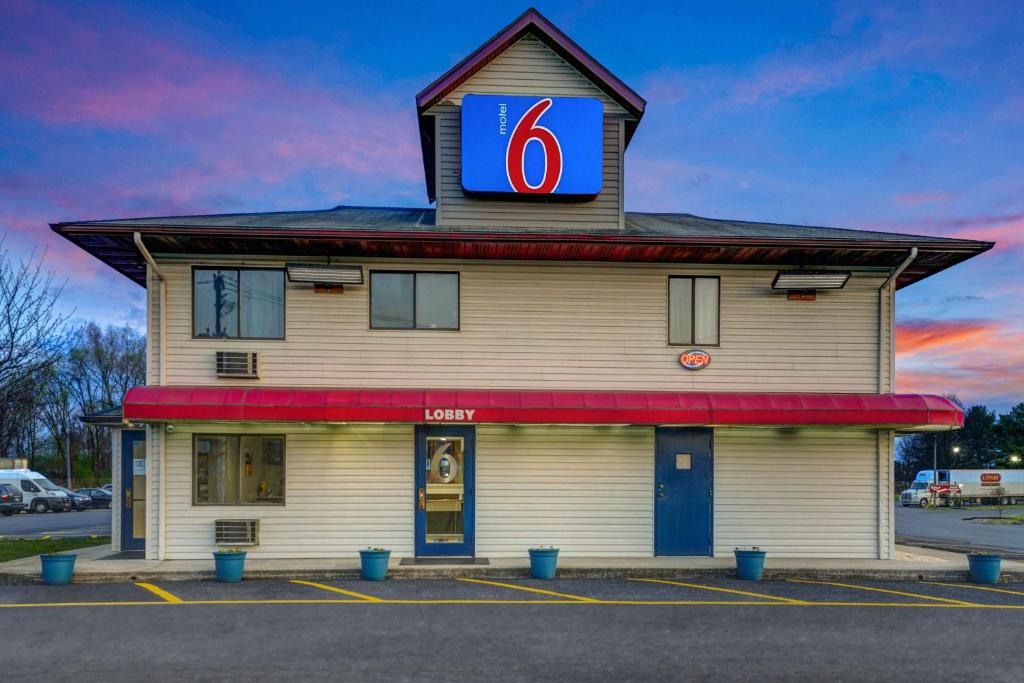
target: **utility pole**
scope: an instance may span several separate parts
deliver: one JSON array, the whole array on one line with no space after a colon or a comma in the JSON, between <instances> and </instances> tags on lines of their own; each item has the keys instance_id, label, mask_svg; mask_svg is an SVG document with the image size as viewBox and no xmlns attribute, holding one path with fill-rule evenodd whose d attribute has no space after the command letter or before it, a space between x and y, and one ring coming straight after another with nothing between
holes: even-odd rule
<instances>
[{"instance_id":1,"label":"utility pole","mask_svg":"<svg viewBox=\"0 0 1024 683\"><path fill-rule=\"evenodd\" d=\"M68 412L65 416L64 429L64 442L66 474L66 486L68 489L72 489L72 468L70 450L70 413Z\"/></svg>"}]
</instances>

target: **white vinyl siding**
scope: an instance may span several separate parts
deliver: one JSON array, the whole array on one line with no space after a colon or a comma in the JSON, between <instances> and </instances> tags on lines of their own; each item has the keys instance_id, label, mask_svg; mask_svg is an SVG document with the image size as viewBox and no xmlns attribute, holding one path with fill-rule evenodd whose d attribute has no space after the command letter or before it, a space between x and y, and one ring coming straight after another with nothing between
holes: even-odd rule
<instances>
[{"instance_id":1,"label":"white vinyl siding","mask_svg":"<svg viewBox=\"0 0 1024 683\"><path fill-rule=\"evenodd\" d=\"M436 153L438 158L437 189L437 224L442 225L464 225L501 227L522 226L557 228L623 228L622 199L622 145L624 109L538 39L527 35L512 45L428 112L436 116ZM462 96L468 93L597 98L605 104L602 192L592 201L568 203L552 203L474 199L464 196L461 184L461 144L460 111Z\"/></svg>"},{"instance_id":2,"label":"white vinyl siding","mask_svg":"<svg viewBox=\"0 0 1024 683\"><path fill-rule=\"evenodd\" d=\"M146 371L146 384L155 385L160 383L160 363L161 359L159 354L160 342L160 317L162 313L160 304L161 300L159 294L160 288L165 286L147 265L147 289L146 293L147 305L147 326L146 349L147 356ZM191 284L188 289L191 291ZM191 312L191 304L189 306Z\"/></svg>"},{"instance_id":3,"label":"white vinyl siding","mask_svg":"<svg viewBox=\"0 0 1024 683\"><path fill-rule=\"evenodd\" d=\"M484 425L477 428L476 523L476 555L484 557L525 557L530 546L551 545L559 547L562 556L620 556L647 557L653 554L653 498L654 428L642 427L504 426Z\"/></svg>"},{"instance_id":4,"label":"white vinyl siding","mask_svg":"<svg viewBox=\"0 0 1024 683\"><path fill-rule=\"evenodd\" d=\"M145 438L146 446L146 525L145 554L146 559L166 559L162 553L161 542L161 493L164 489L161 475L163 471L164 447L165 442L162 424L147 426Z\"/></svg>"},{"instance_id":5,"label":"white vinyl siding","mask_svg":"<svg viewBox=\"0 0 1024 683\"><path fill-rule=\"evenodd\" d=\"M194 432L184 424L167 437L166 559L209 559L214 546L214 519L260 519L261 545L247 549L253 558L324 558L357 557L358 550L370 546L385 546L401 557L413 554L413 427L409 425L344 425L297 428L293 425L250 425L233 429L224 425L196 427ZM287 498L285 506L192 506L192 434L196 433L285 434L286 489Z\"/></svg>"},{"instance_id":6,"label":"white vinyl siding","mask_svg":"<svg viewBox=\"0 0 1024 683\"><path fill-rule=\"evenodd\" d=\"M736 546L758 546L772 557L874 558L880 557L879 522L879 432L851 429L779 429L723 428L714 430L714 555L728 557Z\"/></svg>"},{"instance_id":7,"label":"white vinyl siding","mask_svg":"<svg viewBox=\"0 0 1024 683\"><path fill-rule=\"evenodd\" d=\"M110 428L111 452L111 542L112 552L119 552L121 548L121 517L123 506L121 491L122 470L121 447L121 438L122 428Z\"/></svg>"},{"instance_id":8,"label":"white vinyl siding","mask_svg":"<svg viewBox=\"0 0 1024 683\"><path fill-rule=\"evenodd\" d=\"M214 351L259 351L259 380L245 380L245 386L393 387L687 391L877 392L878 378L878 292L882 275L855 274L845 289L819 293L816 302L795 302L770 288L775 269L699 268L665 265L455 261L416 261L414 269L460 272L460 330L369 330L369 286L348 286L343 294L315 294L310 284L289 283L286 289L286 340L220 340L191 338L190 262L160 260L168 282L167 383L174 385L230 384L216 378ZM705 370L687 371L678 364L679 348L667 344L668 275L716 275L721 277L721 346L708 349L713 361ZM408 267L411 262L363 259L355 262L370 270ZM245 264L273 264L274 260L249 258Z\"/></svg>"}]
</instances>

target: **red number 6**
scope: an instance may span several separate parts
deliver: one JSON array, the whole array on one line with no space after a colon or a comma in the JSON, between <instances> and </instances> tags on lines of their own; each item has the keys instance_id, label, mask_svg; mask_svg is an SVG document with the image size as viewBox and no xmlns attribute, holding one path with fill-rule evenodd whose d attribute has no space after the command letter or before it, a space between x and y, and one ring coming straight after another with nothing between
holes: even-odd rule
<instances>
[{"instance_id":1,"label":"red number 6","mask_svg":"<svg viewBox=\"0 0 1024 683\"><path fill-rule=\"evenodd\" d=\"M562 154L558 140L550 130L536 123L552 104L550 97L537 102L522 116L512 133L506 152L506 170L509 183L516 193L528 193L545 194L552 193L559 184L562 172ZM532 185L527 181L525 173L525 154L528 143L535 140L543 146L545 163L542 179L537 185Z\"/></svg>"}]
</instances>

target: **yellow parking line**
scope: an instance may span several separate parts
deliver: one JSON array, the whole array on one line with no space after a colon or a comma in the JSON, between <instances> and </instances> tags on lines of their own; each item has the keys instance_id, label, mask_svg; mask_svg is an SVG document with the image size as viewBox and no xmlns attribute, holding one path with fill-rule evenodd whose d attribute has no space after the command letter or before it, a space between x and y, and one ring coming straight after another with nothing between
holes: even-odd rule
<instances>
[{"instance_id":1,"label":"yellow parking line","mask_svg":"<svg viewBox=\"0 0 1024 683\"><path fill-rule=\"evenodd\" d=\"M320 583L302 580L291 580L290 583L313 587L328 591L345 595L367 601L380 601L380 598L324 584Z\"/></svg>"},{"instance_id":2,"label":"yellow parking line","mask_svg":"<svg viewBox=\"0 0 1024 683\"><path fill-rule=\"evenodd\" d=\"M789 598L732 589L702 585L668 580L640 578L634 578L629 580L678 586L732 594L765 599L777 600L782 602L800 604L805 604L806 601Z\"/></svg>"},{"instance_id":3,"label":"yellow parking line","mask_svg":"<svg viewBox=\"0 0 1024 683\"><path fill-rule=\"evenodd\" d=\"M149 591L162 599L168 603L183 603L182 599L171 593L150 583L138 582L135 585Z\"/></svg>"},{"instance_id":4,"label":"yellow parking line","mask_svg":"<svg viewBox=\"0 0 1024 683\"><path fill-rule=\"evenodd\" d=\"M527 586L469 578L459 577L458 580L465 582L494 586L529 592L563 598L567 598L571 600L583 602L600 602L599 600L583 596L561 593Z\"/></svg>"},{"instance_id":5,"label":"yellow parking line","mask_svg":"<svg viewBox=\"0 0 1024 683\"><path fill-rule=\"evenodd\" d=\"M828 585L859 590L869 591L915 598L930 600L962 606L979 606L974 603L964 601L919 594L880 588L835 582L795 579L789 579L790 582Z\"/></svg>"},{"instance_id":6,"label":"yellow parking line","mask_svg":"<svg viewBox=\"0 0 1024 683\"><path fill-rule=\"evenodd\" d=\"M801 602L730 600L683 601L671 600L600 600L575 598L568 599L522 600L478 599L383 599L373 600L351 599L265 599L218 600L183 600L177 603L161 601L26 603L0 604L0 608L81 607L139 606L248 605L532 605L645 606L754 606L795 608L804 607L851 607L961 609L1024 610L1024 605L997 605L966 603L959 604L951 603L850 602L846 601L824 602Z\"/></svg>"},{"instance_id":7,"label":"yellow parking line","mask_svg":"<svg viewBox=\"0 0 1024 683\"><path fill-rule=\"evenodd\" d=\"M925 581L921 583L933 585L972 589L1020 596L1024 596L1024 592L1005 589L994 588L969 584L946 583L936 582L929 582Z\"/></svg>"}]
</instances>

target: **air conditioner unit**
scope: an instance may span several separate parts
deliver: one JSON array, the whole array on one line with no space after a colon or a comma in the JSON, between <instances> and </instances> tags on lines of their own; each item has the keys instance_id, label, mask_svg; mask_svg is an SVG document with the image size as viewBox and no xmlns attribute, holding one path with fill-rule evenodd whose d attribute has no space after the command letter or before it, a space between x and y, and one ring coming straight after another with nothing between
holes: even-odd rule
<instances>
[{"instance_id":1,"label":"air conditioner unit","mask_svg":"<svg viewBox=\"0 0 1024 683\"><path fill-rule=\"evenodd\" d=\"M258 352L216 351L216 375L220 377L243 378L258 378L257 363Z\"/></svg>"},{"instance_id":2,"label":"air conditioner unit","mask_svg":"<svg viewBox=\"0 0 1024 683\"><path fill-rule=\"evenodd\" d=\"M237 546L250 546L259 544L259 519L224 519L215 521L215 541L216 545Z\"/></svg>"}]
</instances>

